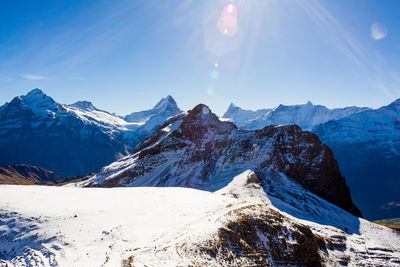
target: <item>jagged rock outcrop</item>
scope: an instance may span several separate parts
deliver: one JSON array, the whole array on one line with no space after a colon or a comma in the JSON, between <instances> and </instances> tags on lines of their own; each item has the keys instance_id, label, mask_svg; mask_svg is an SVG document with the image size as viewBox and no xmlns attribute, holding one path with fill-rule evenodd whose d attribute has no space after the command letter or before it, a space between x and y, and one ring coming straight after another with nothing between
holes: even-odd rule
<instances>
[{"instance_id":1,"label":"jagged rock outcrop","mask_svg":"<svg viewBox=\"0 0 400 267\"><path fill-rule=\"evenodd\" d=\"M80 185L105 187L120 186L176 186L189 187L212 191L218 190L228 184L234 176L239 174L248 169L255 170L265 187L274 179L281 177L288 177L310 191L336 205L358 216L362 215L352 201L349 190L344 179L341 175L336 161L330 149L319 141L318 137L311 133L302 131L299 127L294 125L280 126L268 126L261 130L249 131L238 129L233 123L219 120L217 116L206 106L200 103L187 114L176 117L163 125L151 136L140 144L131 156L126 157L106 167L98 174Z\"/></svg>"}]
</instances>

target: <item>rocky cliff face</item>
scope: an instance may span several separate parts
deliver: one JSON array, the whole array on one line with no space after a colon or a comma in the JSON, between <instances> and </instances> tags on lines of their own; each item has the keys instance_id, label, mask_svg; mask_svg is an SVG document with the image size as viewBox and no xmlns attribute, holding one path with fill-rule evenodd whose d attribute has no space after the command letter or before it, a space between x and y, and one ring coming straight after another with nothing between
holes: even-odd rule
<instances>
[{"instance_id":1,"label":"rocky cliff face","mask_svg":"<svg viewBox=\"0 0 400 267\"><path fill-rule=\"evenodd\" d=\"M352 202L349 191L344 179L341 175L336 161L330 149L321 143L316 135L308 132L304 132L297 126L292 125L284 126L268 126L261 130L249 131L238 129L233 123L221 121L210 110L207 106L200 104L187 114L175 117L163 125L151 136L142 142L131 156L126 157L106 167L98 174L80 185L85 186L179 186L214 191L226 186L234 176L239 174L248 169L254 170L261 179L264 186L271 188L274 180L280 180L288 178L317 195L360 217L360 212Z\"/></svg>"}]
</instances>

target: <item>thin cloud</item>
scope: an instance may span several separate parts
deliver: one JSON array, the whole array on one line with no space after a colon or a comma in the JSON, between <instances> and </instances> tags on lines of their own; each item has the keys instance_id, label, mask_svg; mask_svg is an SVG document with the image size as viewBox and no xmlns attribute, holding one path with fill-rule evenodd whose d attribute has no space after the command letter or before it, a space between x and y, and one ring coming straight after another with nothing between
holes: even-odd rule
<instances>
[{"instance_id":1,"label":"thin cloud","mask_svg":"<svg viewBox=\"0 0 400 267\"><path fill-rule=\"evenodd\" d=\"M86 81L87 79L87 78L80 76L75 76L73 77L72 78L72 79Z\"/></svg>"},{"instance_id":2,"label":"thin cloud","mask_svg":"<svg viewBox=\"0 0 400 267\"><path fill-rule=\"evenodd\" d=\"M37 75L29 74L20 74L21 77L25 79L32 80L41 80L50 79L49 77Z\"/></svg>"}]
</instances>

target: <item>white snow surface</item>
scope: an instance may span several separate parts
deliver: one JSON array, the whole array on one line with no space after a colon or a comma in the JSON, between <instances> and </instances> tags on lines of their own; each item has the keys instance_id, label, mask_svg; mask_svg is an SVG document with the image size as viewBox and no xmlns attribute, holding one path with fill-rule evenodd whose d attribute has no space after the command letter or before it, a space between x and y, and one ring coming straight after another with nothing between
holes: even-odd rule
<instances>
[{"instance_id":1,"label":"white snow surface","mask_svg":"<svg viewBox=\"0 0 400 267\"><path fill-rule=\"evenodd\" d=\"M355 217L331 204L305 191L295 184L286 179L279 179L281 185L275 185L274 190L285 197L285 202L270 193L265 193L259 184L254 184L247 181L254 173L249 170L234 178L232 182L224 188L214 193L186 188L152 188L148 187L132 188L92 188L0 185L0 266L120 266L123 260L129 260L135 266L185 266L206 261L212 265L217 265L210 256L193 252L182 254L182 246L190 248L209 240L215 240L219 228L223 227L228 221L235 220L234 211L251 207L249 215L275 210L284 216L286 225L300 224L309 227L313 233L324 238L345 240L346 248L320 251L320 255L329 266L335 266L338 261L344 258L349 261L349 266L398 266L400 262L400 235L389 229ZM293 198L298 193L303 193L303 199Z\"/></svg>"}]
</instances>

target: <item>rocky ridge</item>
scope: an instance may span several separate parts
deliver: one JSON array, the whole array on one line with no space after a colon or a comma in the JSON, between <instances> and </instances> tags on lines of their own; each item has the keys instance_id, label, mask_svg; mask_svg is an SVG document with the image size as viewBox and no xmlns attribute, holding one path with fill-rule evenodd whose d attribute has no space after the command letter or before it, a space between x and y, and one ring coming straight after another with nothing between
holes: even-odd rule
<instances>
[{"instance_id":1,"label":"rocky ridge","mask_svg":"<svg viewBox=\"0 0 400 267\"><path fill-rule=\"evenodd\" d=\"M211 112L207 106L201 104L193 108L189 113L175 117L163 125L153 134L142 142L132 154L103 168L101 172L78 186L98 186L103 187L126 186L173 186L190 187L210 191L215 191L227 185L233 177L248 169L254 170L261 179L266 188L272 180L282 177L288 177L306 189L325 199L354 214L360 216L360 212L352 202L349 190L344 179L341 175L336 161L330 149L319 141L318 137L311 133L302 131L299 127L294 125L280 126L268 126L261 130L249 131L239 129L232 123L219 120L217 116Z\"/></svg>"}]
</instances>

